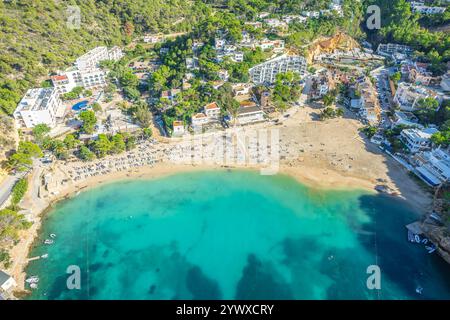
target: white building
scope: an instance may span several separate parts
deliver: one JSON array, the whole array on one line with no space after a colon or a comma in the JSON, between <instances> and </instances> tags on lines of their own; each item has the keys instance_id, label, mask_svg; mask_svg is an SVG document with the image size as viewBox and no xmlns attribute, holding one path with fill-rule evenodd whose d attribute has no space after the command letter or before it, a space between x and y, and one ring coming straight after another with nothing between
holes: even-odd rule
<instances>
[{"instance_id":1,"label":"white building","mask_svg":"<svg viewBox=\"0 0 450 320\"><path fill-rule=\"evenodd\" d=\"M119 61L121 58L125 56L125 55L121 48L117 46L115 46L110 49L109 48L108 54L109 60L115 61Z\"/></svg>"},{"instance_id":2,"label":"white building","mask_svg":"<svg viewBox=\"0 0 450 320\"><path fill-rule=\"evenodd\" d=\"M298 72L302 77L306 74L306 70L307 64L305 58L300 56L293 56L283 55L273 59L260 64L253 67L249 69L249 72L251 80L252 81L257 84L269 83L273 83L276 79L276 75L279 73L284 73L288 71Z\"/></svg>"},{"instance_id":3,"label":"white building","mask_svg":"<svg viewBox=\"0 0 450 320\"><path fill-rule=\"evenodd\" d=\"M51 128L56 125L57 116L64 107L57 91L55 88L37 88L28 90L18 105L13 115L19 127L32 128L39 124L46 124Z\"/></svg>"},{"instance_id":4,"label":"white building","mask_svg":"<svg viewBox=\"0 0 450 320\"><path fill-rule=\"evenodd\" d=\"M446 92L450 92L450 71L448 71L442 78L442 80L440 84L441 88Z\"/></svg>"},{"instance_id":5,"label":"white building","mask_svg":"<svg viewBox=\"0 0 450 320\"><path fill-rule=\"evenodd\" d=\"M273 50L275 54L276 53L283 52L285 48L285 44L284 40L270 40L266 39L256 44L255 47L258 47L262 49L260 50Z\"/></svg>"},{"instance_id":6,"label":"white building","mask_svg":"<svg viewBox=\"0 0 450 320\"><path fill-rule=\"evenodd\" d=\"M109 55L107 47L103 46L101 46L93 49L78 58L75 63L75 67L81 70L82 69L96 68L98 65L101 61L109 60Z\"/></svg>"},{"instance_id":7,"label":"white building","mask_svg":"<svg viewBox=\"0 0 450 320\"><path fill-rule=\"evenodd\" d=\"M413 53L413 49L411 47L404 45L392 43L389 43L385 44L380 44L377 49L377 53L384 56L388 56L392 57L396 54L409 55Z\"/></svg>"},{"instance_id":8,"label":"white building","mask_svg":"<svg viewBox=\"0 0 450 320\"><path fill-rule=\"evenodd\" d=\"M288 28L288 24L285 22L278 19L266 19L265 22L269 27L274 28L286 29Z\"/></svg>"},{"instance_id":9,"label":"white building","mask_svg":"<svg viewBox=\"0 0 450 320\"><path fill-rule=\"evenodd\" d=\"M6 292L11 290L13 287L17 286L17 284L16 282L11 276L4 272L0 270L0 289L1 289Z\"/></svg>"},{"instance_id":10,"label":"white building","mask_svg":"<svg viewBox=\"0 0 450 320\"><path fill-rule=\"evenodd\" d=\"M75 63L75 67L81 70L84 69L88 69L97 67L100 62L107 60L111 60L116 61L121 59L125 55L120 48L116 46L108 50L108 48L104 46L100 46L91 50L78 58Z\"/></svg>"},{"instance_id":11,"label":"white building","mask_svg":"<svg viewBox=\"0 0 450 320\"><path fill-rule=\"evenodd\" d=\"M393 100L400 108L401 110L406 111L412 111L416 110L416 107L419 100L431 97L436 99L437 95L429 90L428 90L423 87L410 84L402 82L398 84L398 87Z\"/></svg>"},{"instance_id":12,"label":"white building","mask_svg":"<svg viewBox=\"0 0 450 320\"><path fill-rule=\"evenodd\" d=\"M186 66L187 70L197 70L199 67L198 59L197 58L193 58L189 57L187 58L186 59Z\"/></svg>"},{"instance_id":13,"label":"white building","mask_svg":"<svg viewBox=\"0 0 450 320\"><path fill-rule=\"evenodd\" d=\"M161 42L161 38L157 35L147 34L142 37L144 43L148 43L153 44L160 42Z\"/></svg>"},{"instance_id":14,"label":"white building","mask_svg":"<svg viewBox=\"0 0 450 320\"><path fill-rule=\"evenodd\" d=\"M319 11L303 11L302 13L305 17L312 18L319 18L321 14Z\"/></svg>"},{"instance_id":15,"label":"white building","mask_svg":"<svg viewBox=\"0 0 450 320\"><path fill-rule=\"evenodd\" d=\"M243 125L256 122L265 121L264 114L264 113L255 103L249 102L251 103L241 103L241 105L239 109L238 110L236 120L236 124ZM231 116L231 121L235 121L234 120Z\"/></svg>"},{"instance_id":16,"label":"white building","mask_svg":"<svg viewBox=\"0 0 450 320\"><path fill-rule=\"evenodd\" d=\"M216 102L213 102L204 106L204 112L209 119L210 120L218 120L220 117L220 109Z\"/></svg>"},{"instance_id":17,"label":"white building","mask_svg":"<svg viewBox=\"0 0 450 320\"><path fill-rule=\"evenodd\" d=\"M435 128L428 128L423 130L415 128L410 129L405 129L401 131L401 138L411 153L415 153L419 151L425 150L431 146L431 142L430 139L432 135L439 131Z\"/></svg>"},{"instance_id":18,"label":"white building","mask_svg":"<svg viewBox=\"0 0 450 320\"><path fill-rule=\"evenodd\" d=\"M219 70L218 74L219 78L223 81L228 81L229 78L229 74L228 70L222 69L223 70Z\"/></svg>"},{"instance_id":19,"label":"white building","mask_svg":"<svg viewBox=\"0 0 450 320\"><path fill-rule=\"evenodd\" d=\"M418 119L413 113L409 112L399 111L395 111L394 117L393 126L397 126L402 125L406 126L415 127L421 129L424 127L418 123Z\"/></svg>"},{"instance_id":20,"label":"white building","mask_svg":"<svg viewBox=\"0 0 450 320\"><path fill-rule=\"evenodd\" d=\"M172 135L175 136L180 136L184 135L185 131L184 124L182 121L173 121L173 131Z\"/></svg>"},{"instance_id":21,"label":"white building","mask_svg":"<svg viewBox=\"0 0 450 320\"><path fill-rule=\"evenodd\" d=\"M205 113L198 113L194 115L193 115L191 119L192 125L193 128L195 129L199 128L204 125L208 123L209 123L209 119Z\"/></svg>"},{"instance_id":22,"label":"white building","mask_svg":"<svg viewBox=\"0 0 450 320\"><path fill-rule=\"evenodd\" d=\"M421 152L415 155L414 160L416 165L415 170L416 175L420 177L425 182L432 186L437 186L443 182L450 180L450 155L448 150L438 148L430 151Z\"/></svg>"},{"instance_id":23,"label":"white building","mask_svg":"<svg viewBox=\"0 0 450 320\"><path fill-rule=\"evenodd\" d=\"M60 72L56 75L51 77L53 85L57 90L59 94L63 94L69 92L74 88L78 86L83 87L86 89L98 89L107 85L106 77L107 75L105 71L98 68L99 62L109 60L118 61L125 55L117 45L109 50L105 47L97 47L77 59L73 67L68 69L64 72Z\"/></svg>"},{"instance_id":24,"label":"white building","mask_svg":"<svg viewBox=\"0 0 450 320\"><path fill-rule=\"evenodd\" d=\"M81 69L71 68L57 75L51 77L53 85L57 90L59 94L64 94L71 91L74 87L82 87L86 89L98 89L107 86L107 75L105 71L99 68Z\"/></svg>"},{"instance_id":25,"label":"white building","mask_svg":"<svg viewBox=\"0 0 450 320\"><path fill-rule=\"evenodd\" d=\"M413 12L417 12L423 14L431 15L436 14L440 14L445 12L446 10L446 8L445 7L433 6L428 6L426 5L422 2L417 2L413 1L412 3L411 1L411 8Z\"/></svg>"},{"instance_id":26,"label":"white building","mask_svg":"<svg viewBox=\"0 0 450 320\"><path fill-rule=\"evenodd\" d=\"M288 24L291 24L289 23L294 22L303 23L307 21L307 18L303 16L299 15L286 15L282 17L282 20Z\"/></svg>"}]
</instances>

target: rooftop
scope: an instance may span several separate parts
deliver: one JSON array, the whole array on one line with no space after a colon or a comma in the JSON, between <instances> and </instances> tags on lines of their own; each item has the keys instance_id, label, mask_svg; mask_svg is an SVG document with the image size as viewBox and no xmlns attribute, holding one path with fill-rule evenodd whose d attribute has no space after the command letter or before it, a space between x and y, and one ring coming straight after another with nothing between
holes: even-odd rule
<instances>
[{"instance_id":1,"label":"rooftop","mask_svg":"<svg viewBox=\"0 0 450 320\"><path fill-rule=\"evenodd\" d=\"M7 280L11 278L11 276L10 276L6 273L4 271L0 270L0 286L4 284Z\"/></svg>"},{"instance_id":2,"label":"rooftop","mask_svg":"<svg viewBox=\"0 0 450 320\"><path fill-rule=\"evenodd\" d=\"M55 91L55 88L35 88L27 91L22 99L19 104L16 111L37 111L46 110L48 102L52 95Z\"/></svg>"},{"instance_id":3,"label":"rooftop","mask_svg":"<svg viewBox=\"0 0 450 320\"><path fill-rule=\"evenodd\" d=\"M213 103L210 103L206 105L205 106L204 108L206 109L204 110L208 110L219 109L219 108L216 102L211 102Z\"/></svg>"}]
</instances>

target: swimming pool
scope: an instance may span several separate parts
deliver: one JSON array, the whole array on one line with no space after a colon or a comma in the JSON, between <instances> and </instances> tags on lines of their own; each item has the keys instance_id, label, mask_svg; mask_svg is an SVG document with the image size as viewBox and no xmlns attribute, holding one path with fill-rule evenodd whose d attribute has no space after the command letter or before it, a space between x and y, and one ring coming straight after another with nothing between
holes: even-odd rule
<instances>
[{"instance_id":1,"label":"swimming pool","mask_svg":"<svg viewBox=\"0 0 450 320\"><path fill-rule=\"evenodd\" d=\"M88 102L88 100L84 100L86 101L81 101L73 105L72 110L76 111L80 111L81 110L86 109Z\"/></svg>"}]
</instances>

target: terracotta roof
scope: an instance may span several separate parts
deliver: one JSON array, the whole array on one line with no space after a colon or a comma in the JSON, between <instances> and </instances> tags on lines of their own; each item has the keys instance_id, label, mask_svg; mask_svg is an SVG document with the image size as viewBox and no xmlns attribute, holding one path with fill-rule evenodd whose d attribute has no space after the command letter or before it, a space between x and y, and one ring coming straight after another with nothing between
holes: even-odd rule
<instances>
[{"instance_id":1,"label":"terracotta roof","mask_svg":"<svg viewBox=\"0 0 450 320\"><path fill-rule=\"evenodd\" d=\"M244 108L251 107L257 106L256 105L256 103L252 101L247 100L245 101L240 102L240 106Z\"/></svg>"},{"instance_id":2,"label":"terracotta roof","mask_svg":"<svg viewBox=\"0 0 450 320\"><path fill-rule=\"evenodd\" d=\"M213 102L204 106L205 110L218 109L219 109L219 108L216 102Z\"/></svg>"},{"instance_id":3,"label":"terracotta roof","mask_svg":"<svg viewBox=\"0 0 450 320\"><path fill-rule=\"evenodd\" d=\"M54 75L56 76L51 76L51 80L55 81L68 80L68 77L65 75Z\"/></svg>"},{"instance_id":4,"label":"terracotta roof","mask_svg":"<svg viewBox=\"0 0 450 320\"><path fill-rule=\"evenodd\" d=\"M198 113L194 115L193 114L192 118L199 119L208 117L203 113Z\"/></svg>"}]
</instances>

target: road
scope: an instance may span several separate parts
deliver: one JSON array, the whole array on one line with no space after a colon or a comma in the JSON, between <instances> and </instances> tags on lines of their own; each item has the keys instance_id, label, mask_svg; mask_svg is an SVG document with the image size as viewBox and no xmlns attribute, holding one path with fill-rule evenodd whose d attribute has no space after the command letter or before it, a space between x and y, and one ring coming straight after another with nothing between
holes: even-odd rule
<instances>
[{"instance_id":1,"label":"road","mask_svg":"<svg viewBox=\"0 0 450 320\"><path fill-rule=\"evenodd\" d=\"M11 193L13 188L17 181L26 175L26 172L22 172L15 175L8 175L0 184L0 207L3 207L3 205L7 200L9 197Z\"/></svg>"}]
</instances>

